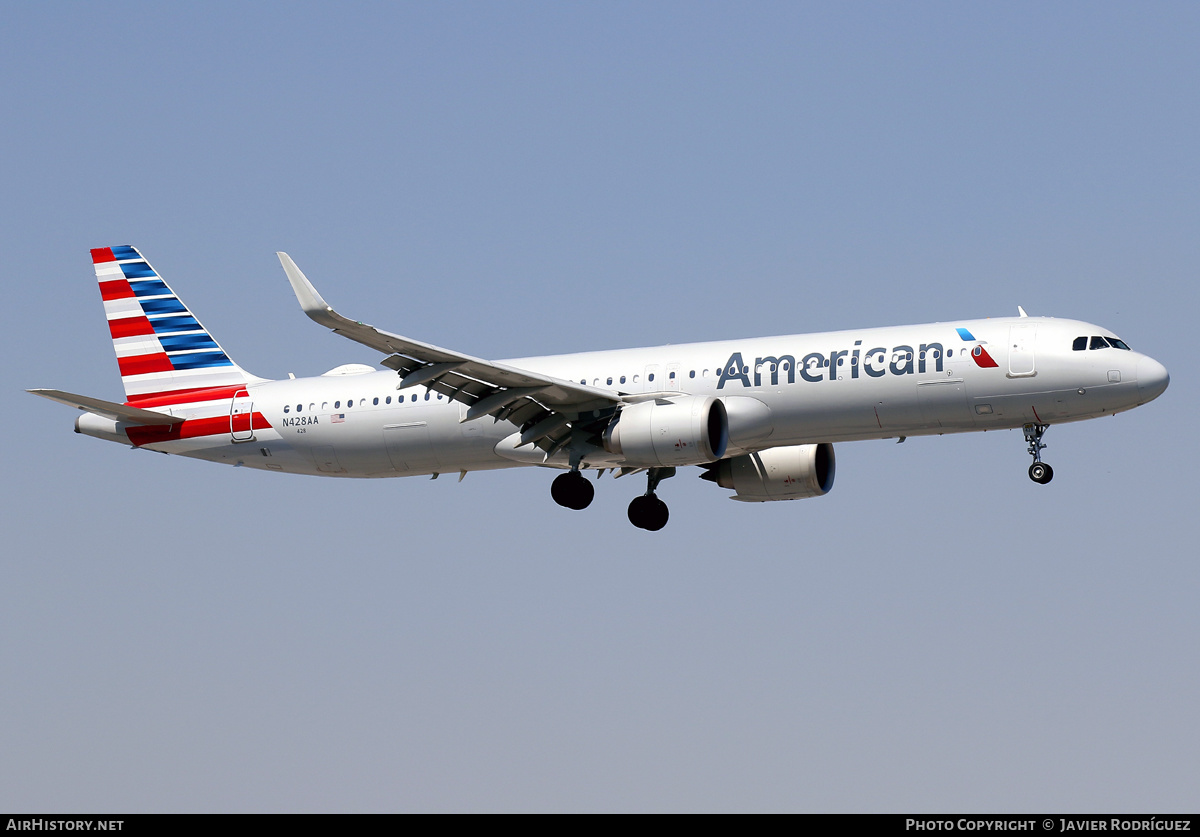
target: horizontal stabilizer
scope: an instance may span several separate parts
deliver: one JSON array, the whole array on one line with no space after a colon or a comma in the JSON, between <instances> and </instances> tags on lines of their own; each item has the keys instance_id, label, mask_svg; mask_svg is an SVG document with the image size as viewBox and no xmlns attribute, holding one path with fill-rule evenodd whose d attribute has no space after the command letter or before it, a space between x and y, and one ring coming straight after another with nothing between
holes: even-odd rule
<instances>
[{"instance_id":1,"label":"horizontal stabilizer","mask_svg":"<svg viewBox=\"0 0 1200 837\"><path fill-rule=\"evenodd\" d=\"M170 426L184 422L184 418L106 401L99 399L52 389L31 389L27 392L91 413L118 421L122 421L145 425Z\"/></svg>"}]
</instances>

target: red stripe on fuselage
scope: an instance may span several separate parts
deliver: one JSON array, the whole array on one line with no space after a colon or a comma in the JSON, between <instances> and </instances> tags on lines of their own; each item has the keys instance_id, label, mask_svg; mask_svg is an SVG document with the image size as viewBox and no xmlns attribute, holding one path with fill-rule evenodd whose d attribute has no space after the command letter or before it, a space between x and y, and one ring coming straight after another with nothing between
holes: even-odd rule
<instances>
[{"instance_id":1,"label":"red stripe on fuselage","mask_svg":"<svg viewBox=\"0 0 1200 837\"><path fill-rule=\"evenodd\" d=\"M128 298L133 298L135 295L126 279L122 278L113 280L101 281L99 285L103 301Z\"/></svg>"},{"instance_id":2,"label":"red stripe on fuselage","mask_svg":"<svg viewBox=\"0 0 1200 837\"><path fill-rule=\"evenodd\" d=\"M154 334L153 326L145 316L135 316L108 320L111 336L115 339L134 336L150 335Z\"/></svg>"},{"instance_id":3,"label":"red stripe on fuselage","mask_svg":"<svg viewBox=\"0 0 1200 837\"><path fill-rule=\"evenodd\" d=\"M126 435L135 446L209 436L231 436L230 415L212 417L188 420L172 426L133 426L125 428ZM253 430L272 429L262 413L254 412L253 417Z\"/></svg>"},{"instance_id":4,"label":"red stripe on fuselage","mask_svg":"<svg viewBox=\"0 0 1200 837\"><path fill-rule=\"evenodd\" d=\"M174 371L172 364L166 353L160 353L122 357L118 358L121 377L158 372L167 372Z\"/></svg>"},{"instance_id":5,"label":"red stripe on fuselage","mask_svg":"<svg viewBox=\"0 0 1200 837\"><path fill-rule=\"evenodd\" d=\"M234 386L184 389L134 395L129 395L126 405L147 408L179 404L232 399L235 394L246 389L245 383Z\"/></svg>"},{"instance_id":6,"label":"red stripe on fuselage","mask_svg":"<svg viewBox=\"0 0 1200 837\"><path fill-rule=\"evenodd\" d=\"M115 261L115 257L110 247L103 248L94 248L90 251L94 264Z\"/></svg>"}]
</instances>

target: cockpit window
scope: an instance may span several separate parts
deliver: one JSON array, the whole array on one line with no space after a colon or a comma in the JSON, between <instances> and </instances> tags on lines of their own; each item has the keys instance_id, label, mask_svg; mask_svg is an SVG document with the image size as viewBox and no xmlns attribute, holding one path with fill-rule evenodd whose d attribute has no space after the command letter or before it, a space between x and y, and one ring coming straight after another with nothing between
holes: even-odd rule
<instances>
[{"instance_id":1,"label":"cockpit window","mask_svg":"<svg viewBox=\"0 0 1200 837\"><path fill-rule=\"evenodd\" d=\"M1089 348L1092 350L1107 348L1109 348L1109 344L1103 336L1092 336L1090 339L1090 344Z\"/></svg>"},{"instance_id":2,"label":"cockpit window","mask_svg":"<svg viewBox=\"0 0 1200 837\"><path fill-rule=\"evenodd\" d=\"M1130 347L1122 341L1114 337L1107 338L1110 345L1114 348L1129 351L1131 351Z\"/></svg>"},{"instance_id":3,"label":"cockpit window","mask_svg":"<svg viewBox=\"0 0 1200 837\"><path fill-rule=\"evenodd\" d=\"M1087 349L1088 340L1087 336L1081 336L1074 339L1072 346L1073 351L1082 351Z\"/></svg>"}]
</instances>

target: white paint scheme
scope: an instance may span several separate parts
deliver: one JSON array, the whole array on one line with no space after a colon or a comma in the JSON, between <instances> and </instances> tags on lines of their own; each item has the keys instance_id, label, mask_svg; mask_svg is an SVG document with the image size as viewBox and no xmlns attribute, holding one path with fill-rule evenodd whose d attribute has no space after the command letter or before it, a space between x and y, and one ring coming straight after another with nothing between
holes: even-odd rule
<instances>
[{"instance_id":1,"label":"white paint scheme","mask_svg":"<svg viewBox=\"0 0 1200 837\"><path fill-rule=\"evenodd\" d=\"M719 451L727 459L764 450L837 442L1057 424L1117 413L1151 401L1165 390L1170 379L1163 365L1139 352L1118 348L1073 351L1073 340L1094 335L1116 339L1108 329L1079 321L1025 316L760 338L516 359L490 363L377 330L336 315L284 253L279 255L304 310L315 320L355 340L395 354L386 361L401 373L351 363L317 377L272 381L252 378L233 401L159 408L176 422L248 409L266 419L270 427L144 444L149 449L230 464L295 474L366 478L455 473L535 465L560 468L650 470L650 498L659 480L674 474L673 466L705 463L704 445L686 447L703 416L686 408L687 420L643 431L684 446L661 463L628 459L628 438L617 453L605 449L598 427L610 426L622 410L668 413L669 405L700 407L702 399L719 400L727 417L729 438ZM147 412L53 390L35 392L82 409L76 432L128 443L125 431ZM455 369L480 383L464 404L438 392ZM537 412L522 425L494 418L513 397ZM779 362L773 384L769 361L756 371L756 360L787 357L803 365L786 371ZM791 499L767 485L738 498L753 500ZM969 352L982 345L996 366L981 368ZM821 489L809 473L807 497L824 493L832 483L832 469ZM744 362L742 377L720 374L737 354ZM777 466L809 454L768 454ZM870 349L883 348L885 363L864 363ZM533 443L520 445L522 430L527 437L550 431ZM748 474L745 458L732 471ZM957 330L965 329L975 340L964 340ZM928 346L921 372L920 346Z\"/></svg>"}]
</instances>

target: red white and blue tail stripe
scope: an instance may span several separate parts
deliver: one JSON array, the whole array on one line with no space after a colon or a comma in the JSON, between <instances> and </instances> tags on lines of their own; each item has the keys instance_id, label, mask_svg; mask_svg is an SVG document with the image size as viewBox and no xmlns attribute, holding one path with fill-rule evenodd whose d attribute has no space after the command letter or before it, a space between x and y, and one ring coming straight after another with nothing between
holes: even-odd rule
<instances>
[{"instance_id":1,"label":"red white and blue tail stripe","mask_svg":"<svg viewBox=\"0 0 1200 837\"><path fill-rule=\"evenodd\" d=\"M128 403L143 406L202 401L232 393L257 379L236 365L191 312L135 248L128 246L113 246L91 250L97 277Z\"/></svg>"}]
</instances>

